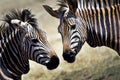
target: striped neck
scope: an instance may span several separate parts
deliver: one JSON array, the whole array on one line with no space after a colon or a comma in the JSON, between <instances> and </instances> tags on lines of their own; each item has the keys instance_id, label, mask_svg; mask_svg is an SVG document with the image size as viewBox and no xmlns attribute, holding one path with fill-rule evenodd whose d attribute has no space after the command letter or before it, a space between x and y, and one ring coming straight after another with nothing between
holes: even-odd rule
<instances>
[{"instance_id":1,"label":"striped neck","mask_svg":"<svg viewBox=\"0 0 120 80\"><path fill-rule=\"evenodd\" d=\"M23 34L20 33L24 33L19 31L19 30L12 27L9 27L6 31L6 33L0 34L0 35L2 38L1 42L2 52L1 65L3 66L2 69L2 70L6 76L13 78L20 78L23 73L27 73L29 70L29 66L28 59L23 58L25 57L25 55L22 51L21 46L21 41L23 37Z\"/></svg>"},{"instance_id":2,"label":"striped neck","mask_svg":"<svg viewBox=\"0 0 120 80\"><path fill-rule=\"evenodd\" d=\"M83 19L87 28L88 35L87 40L88 44L93 47L100 46L106 46L111 48L117 51L118 53L119 51L119 43L120 45L119 39L120 35L119 37L119 26L120 28L119 20L120 14L119 16L120 11L119 13L120 6L118 5L116 6L114 6L102 8L96 9L98 8L94 9L87 9L79 10L79 12L77 11L78 12L77 15L79 14L79 17L82 18L82 21Z\"/></svg>"}]
</instances>

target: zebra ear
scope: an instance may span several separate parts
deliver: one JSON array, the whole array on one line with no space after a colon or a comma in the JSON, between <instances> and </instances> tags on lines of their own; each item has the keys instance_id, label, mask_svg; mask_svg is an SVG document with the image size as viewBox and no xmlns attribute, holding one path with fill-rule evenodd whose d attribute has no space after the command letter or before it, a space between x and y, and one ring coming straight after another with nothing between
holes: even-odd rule
<instances>
[{"instance_id":1,"label":"zebra ear","mask_svg":"<svg viewBox=\"0 0 120 80\"><path fill-rule=\"evenodd\" d=\"M13 19L12 21L11 19L11 23L14 27L24 30L26 32L31 32L32 31L32 27L29 23L25 22L21 22L23 21L17 19Z\"/></svg>"},{"instance_id":2,"label":"zebra ear","mask_svg":"<svg viewBox=\"0 0 120 80\"><path fill-rule=\"evenodd\" d=\"M58 10L54 10L50 7L47 5L43 5L44 9L52 16L58 18L59 18Z\"/></svg>"}]
</instances>

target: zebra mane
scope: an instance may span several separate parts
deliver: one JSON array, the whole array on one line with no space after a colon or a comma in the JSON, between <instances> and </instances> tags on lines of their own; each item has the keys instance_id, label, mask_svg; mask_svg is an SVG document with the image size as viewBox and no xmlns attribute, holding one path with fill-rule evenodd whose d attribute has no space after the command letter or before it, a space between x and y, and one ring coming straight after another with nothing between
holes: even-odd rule
<instances>
[{"instance_id":1,"label":"zebra mane","mask_svg":"<svg viewBox=\"0 0 120 80\"><path fill-rule=\"evenodd\" d=\"M78 4L78 8L83 9L85 8L92 9L90 8L95 9L98 8L96 9L102 8L115 6L120 4L120 0L78 0L79 6Z\"/></svg>"},{"instance_id":2,"label":"zebra mane","mask_svg":"<svg viewBox=\"0 0 120 80\"><path fill-rule=\"evenodd\" d=\"M70 11L75 12L77 8L82 9L95 9L98 8L96 9L108 7L119 5L120 5L120 0L58 0L59 4L61 8L68 7Z\"/></svg>"},{"instance_id":3,"label":"zebra mane","mask_svg":"<svg viewBox=\"0 0 120 80\"><path fill-rule=\"evenodd\" d=\"M31 14L31 11L27 9L23 9L22 11L17 9L13 9L11 10L6 14L5 15L3 18L3 22L4 21L0 27L0 32L2 32L3 30L3 33L5 29L6 31L7 27L11 27L12 27L11 22L11 20L16 19L20 20L24 22L28 22L31 26L32 25L33 28L37 28L37 26L36 17L35 19L33 14ZM7 24L6 25L6 23L7 23ZM8 26L8 25L9 25L10 26Z\"/></svg>"},{"instance_id":4,"label":"zebra mane","mask_svg":"<svg viewBox=\"0 0 120 80\"><path fill-rule=\"evenodd\" d=\"M21 11L17 9L14 9L12 10L7 14L4 16L4 21L8 23L9 24L11 24L11 20L16 19L20 20L24 22L28 22L30 24L34 27L36 27L37 24L36 19L36 17L35 19L33 14L31 14L31 11L27 9L24 9Z\"/></svg>"}]
</instances>

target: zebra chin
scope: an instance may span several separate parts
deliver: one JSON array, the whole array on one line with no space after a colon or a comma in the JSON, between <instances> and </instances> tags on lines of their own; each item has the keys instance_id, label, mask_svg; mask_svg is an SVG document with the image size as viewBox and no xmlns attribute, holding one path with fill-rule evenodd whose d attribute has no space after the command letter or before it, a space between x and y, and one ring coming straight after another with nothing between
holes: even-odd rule
<instances>
[{"instance_id":1,"label":"zebra chin","mask_svg":"<svg viewBox=\"0 0 120 80\"><path fill-rule=\"evenodd\" d=\"M52 56L49 61L45 63L45 67L46 66L48 70L52 70L57 68L59 64L59 58L56 56Z\"/></svg>"}]
</instances>

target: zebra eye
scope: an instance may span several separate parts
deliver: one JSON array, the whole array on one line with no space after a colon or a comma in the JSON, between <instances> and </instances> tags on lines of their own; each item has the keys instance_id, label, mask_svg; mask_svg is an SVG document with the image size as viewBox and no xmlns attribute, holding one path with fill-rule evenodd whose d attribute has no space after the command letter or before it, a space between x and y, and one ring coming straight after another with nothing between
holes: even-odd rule
<instances>
[{"instance_id":1,"label":"zebra eye","mask_svg":"<svg viewBox=\"0 0 120 80\"><path fill-rule=\"evenodd\" d=\"M32 39L32 42L36 43L40 41L37 39Z\"/></svg>"},{"instance_id":2,"label":"zebra eye","mask_svg":"<svg viewBox=\"0 0 120 80\"><path fill-rule=\"evenodd\" d=\"M76 27L76 25L71 25L71 30L74 30Z\"/></svg>"}]
</instances>

